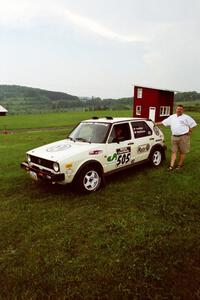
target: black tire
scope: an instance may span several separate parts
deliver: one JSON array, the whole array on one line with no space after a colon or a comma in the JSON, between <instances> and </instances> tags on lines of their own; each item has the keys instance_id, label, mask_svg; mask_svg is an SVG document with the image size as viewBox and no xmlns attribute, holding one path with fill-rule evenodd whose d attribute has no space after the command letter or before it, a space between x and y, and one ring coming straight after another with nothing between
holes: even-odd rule
<instances>
[{"instance_id":1,"label":"black tire","mask_svg":"<svg viewBox=\"0 0 200 300\"><path fill-rule=\"evenodd\" d=\"M163 149L159 148L156 148L152 150L150 155L149 158L150 162L153 167L159 167L162 163L164 159L164 153Z\"/></svg>"},{"instance_id":2,"label":"black tire","mask_svg":"<svg viewBox=\"0 0 200 300\"><path fill-rule=\"evenodd\" d=\"M102 185L104 181L103 179L103 175L101 171L97 166L93 165L88 165L83 168L77 176L75 182L75 189L82 193L91 193L97 191Z\"/></svg>"}]
</instances>

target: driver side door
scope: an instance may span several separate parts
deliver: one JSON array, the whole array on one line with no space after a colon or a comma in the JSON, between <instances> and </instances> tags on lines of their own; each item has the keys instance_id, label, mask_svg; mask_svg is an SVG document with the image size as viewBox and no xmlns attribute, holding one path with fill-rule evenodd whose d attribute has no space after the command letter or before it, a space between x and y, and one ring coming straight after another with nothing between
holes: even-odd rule
<instances>
[{"instance_id":1,"label":"driver side door","mask_svg":"<svg viewBox=\"0 0 200 300\"><path fill-rule=\"evenodd\" d=\"M105 172L109 172L117 170L127 166L131 164L131 153L132 139L130 127L129 122L125 122L127 123L115 124L113 125L110 132L106 145L106 157L105 168ZM121 137L117 137L116 135L117 127L121 128L122 135Z\"/></svg>"}]
</instances>

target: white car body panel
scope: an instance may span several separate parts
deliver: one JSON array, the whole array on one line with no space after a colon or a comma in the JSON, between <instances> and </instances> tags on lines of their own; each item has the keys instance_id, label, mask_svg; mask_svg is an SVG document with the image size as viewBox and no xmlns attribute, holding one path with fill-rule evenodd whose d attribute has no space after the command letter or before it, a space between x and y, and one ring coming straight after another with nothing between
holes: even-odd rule
<instances>
[{"instance_id":1,"label":"white car body panel","mask_svg":"<svg viewBox=\"0 0 200 300\"><path fill-rule=\"evenodd\" d=\"M61 184L66 184L72 182L77 173L84 164L91 162L97 162L102 168L104 174L125 168L148 159L150 153L153 146L158 145L164 148L164 137L162 133L158 128L155 131L153 122L139 118L116 118L110 119L103 118L99 119L92 119L81 122L80 124L88 124L90 125L102 123L110 128L105 142L99 143L77 141L69 139L65 139L33 149L27 152L27 156L29 156L31 161L24 163L23 167L29 172L32 178L35 177L33 168L36 168L36 172L40 175L43 172L49 172L51 178L52 173L53 178L60 174L63 176L61 181L55 180ZM108 142L111 135L112 127L122 125L129 124L130 133L130 137L125 140L118 142ZM133 128L131 124L144 124L144 122L148 125L149 131L147 136L139 137L136 138L137 131L138 129ZM59 172L55 171L52 166L53 162L59 164Z\"/></svg>"}]
</instances>

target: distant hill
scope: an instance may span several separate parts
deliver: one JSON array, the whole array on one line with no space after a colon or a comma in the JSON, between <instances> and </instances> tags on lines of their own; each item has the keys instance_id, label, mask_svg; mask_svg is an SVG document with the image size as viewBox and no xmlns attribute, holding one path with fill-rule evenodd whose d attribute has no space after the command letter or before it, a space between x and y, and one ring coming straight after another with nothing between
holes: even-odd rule
<instances>
[{"instance_id":1,"label":"distant hill","mask_svg":"<svg viewBox=\"0 0 200 300\"><path fill-rule=\"evenodd\" d=\"M0 85L0 104L5 107L6 107L10 114L27 113L32 113L42 111L49 111L53 110L66 109L72 107L77 107L81 106L82 102L78 97L70 95L66 93L59 92L55 92L41 89L21 86L15 85Z\"/></svg>"},{"instance_id":2,"label":"distant hill","mask_svg":"<svg viewBox=\"0 0 200 300\"><path fill-rule=\"evenodd\" d=\"M4 106L8 110L9 114L26 114L42 112L59 111L66 111L74 109L89 110L124 109L128 109L132 108L133 98L107 99L102 99L98 97L81 97L73 96L69 94L61 92L55 92L42 89L28 87L16 85L0 85L0 105Z\"/></svg>"},{"instance_id":3,"label":"distant hill","mask_svg":"<svg viewBox=\"0 0 200 300\"><path fill-rule=\"evenodd\" d=\"M129 110L132 109L133 103L133 97L127 97L116 99L109 98L107 99L102 99L98 97L81 97L73 96L69 94L61 92L55 92L42 89L28 87L15 85L0 85L0 104L8 110L9 114L26 114L43 112L60 111L65 111L77 109L78 110L114 110L125 109ZM200 109L200 94L194 91L192 92L175 93L175 102L182 103L188 108Z\"/></svg>"}]
</instances>

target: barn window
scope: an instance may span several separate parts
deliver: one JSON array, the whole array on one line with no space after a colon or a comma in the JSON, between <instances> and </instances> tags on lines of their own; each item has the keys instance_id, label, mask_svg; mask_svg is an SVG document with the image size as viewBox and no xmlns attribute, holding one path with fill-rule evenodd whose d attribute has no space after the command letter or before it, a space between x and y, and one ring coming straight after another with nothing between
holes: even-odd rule
<instances>
[{"instance_id":1,"label":"barn window","mask_svg":"<svg viewBox=\"0 0 200 300\"><path fill-rule=\"evenodd\" d=\"M160 109L160 116L169 116L170 114L170 106L161 106Z\"/></svg>"},{"instance_id":2,"label":"barn window","mask_svg":"<svg viewBox=\"0 0 200 300\"><path fill-rule=\"evenodd\" d=\"M136 106L136 115L141 115L141 106Z\"/></svg>"},{"instance_id":3,"label":"barn window","mask_svg":"<svg viewBox=\"0 0 200 300\"><path fill-rule=\"evenodd\" d=\"M138 88L137 91L137 98L142 98L142 88Z\"/></svg>"}]
</instances>

